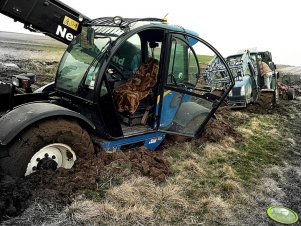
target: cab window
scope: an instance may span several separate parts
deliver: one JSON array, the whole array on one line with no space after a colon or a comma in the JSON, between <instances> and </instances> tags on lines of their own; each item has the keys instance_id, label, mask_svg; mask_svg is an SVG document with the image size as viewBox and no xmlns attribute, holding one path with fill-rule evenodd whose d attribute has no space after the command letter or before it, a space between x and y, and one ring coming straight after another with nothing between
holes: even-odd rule
<instances>
[{"instance_id":1,"label":"cab window","mask_svg":"<svg viewBox=\"0 0 301 226\"><path fill-rule=\"evenodd\" d=\"M131 74L137 70L141 63L142 50L141 45L141 40L138 34L136 34L131 37L125 42L123 43L117 51L112 58L111 62L116 66L120 68L124 73L124 75L129 77Z\"/></svg>"},{"instance_id":2,"label":"cab window","mask_svg":"<svg viewBox=\"0 0 301 226\"><path fill-rule=\"evenodd\" d=\"M171 48L168 75L167 80L167 84L169 85L178 86L184 83L196 84L198 72L198 63L192 50L186 43L186 42L178 38L173 38Z\"/></svg>"},{"instance_id":3,"label":"cab window","mask_svg":"<svg viewBox=\"0 0 301 226\"><path fill-rule=\"evenodd\" d=\"M147 40L148 54L148 58L153 58L158 60L159 61L160 61L162 45L162 42L148 41Z\"/></svg>"}]
</instances>

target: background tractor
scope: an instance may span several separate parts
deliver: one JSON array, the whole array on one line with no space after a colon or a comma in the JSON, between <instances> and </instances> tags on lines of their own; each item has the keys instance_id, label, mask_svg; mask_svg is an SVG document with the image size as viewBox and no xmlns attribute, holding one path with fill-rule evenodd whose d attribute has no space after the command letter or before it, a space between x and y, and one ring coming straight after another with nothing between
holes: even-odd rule
<instances>
[{"instance_id":1,"label":"background tractor","mask_svg":"<svg viewBox=\"0 0 301 226\"><path fill-rule=\"evenodd\" d=\"M227 102L230 108L245 108L250 103L255 103L259 104L263 108L270 108L274 107L278 99L279 94L278 85L277 87L278 82L279 74L276 70L276 66L272 60L272 56L270 52L267 51L263 52L258 52L246 50L240 53L226 57L226 60L230 68L235 80L235 84L233 88L229 93L227 100ZM261 75L258 64L260 60L266 63L269 67L272 72L271 83L270 88L265 87L264 81L264 77ZM223 65L220 64L220 60L214 57L208 66L208 71L217 71L221 74L225 73L224 71L226 70Z\"/></svg>"}]
</instances>

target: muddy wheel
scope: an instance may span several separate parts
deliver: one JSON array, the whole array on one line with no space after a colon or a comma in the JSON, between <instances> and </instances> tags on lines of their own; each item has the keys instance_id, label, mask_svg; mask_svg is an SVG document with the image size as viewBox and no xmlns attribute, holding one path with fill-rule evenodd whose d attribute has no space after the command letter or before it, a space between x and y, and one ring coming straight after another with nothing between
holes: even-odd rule
<instances>
[{"instance_id":1,"label":"muddy wheel","mask_svg":"<svg viewBox=\"0 0 301 226\"><path fill-rule=\"evenodd\" d=\"M287 96L289 100L294 100L295 98L295 89L293 88L289 88L287 92Z\"/></svg>"},{"instance_id":2,"label":"muddy wheel","mask_svg":"<svg viewBox=\"0 0 301 226\"><path fill-rule=\"evenodd\" d=\"M257 102L263 110L264 109L273 109L276 105L276 99L275 92L261 92L258 98Z\"/></svg>"},{"instance_id":3,"label":"muddy wheel","mask_svg":"<svg viewBox=\"0 0 301 226\"><path fill-rule=\"evenodd\" d=\"M1 159L0 166L4 172L12 176L17 177L26 176L41 169L48 170L54 170L60 167L68 169L72 168L77 158L82 158L91 159L94 153L94 149L89 134L75 121L60 118L56 119L52 119L40 122L34 125L23 132L16 138L8 148L9 150L9 157Z\"/></svg>"}]
</instances>

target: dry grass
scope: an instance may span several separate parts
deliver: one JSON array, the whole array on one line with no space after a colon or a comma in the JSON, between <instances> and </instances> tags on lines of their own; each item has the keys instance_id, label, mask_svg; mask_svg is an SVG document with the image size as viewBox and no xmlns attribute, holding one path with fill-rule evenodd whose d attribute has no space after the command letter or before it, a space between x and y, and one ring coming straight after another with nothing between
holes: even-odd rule
<instances>
[{"instance_id":1,"label":"dry grass","mask_svg":"<svg viewBox=\"0 0 301 226\"><path fill-rule=\"evenodd\" d=\"M226 224L230 225L231 221L230 219L234 216L230 209L230 205L224 200L221 197L217 196L207 196L209 197L204 197L200 199L198 204L204 213L204 218L206 222L210 222L213 224L223 222Z\"/></svg>"},{"instance_id":2,"label":"dry grass","mask_svg":"<svg viewBox=\"0 0 301 226\"><path fill-rule=\"evenodd\" d=\"M65 214L69 220L77 224L89 224L92 222L96 224L123 225L155 224L158 222L172 222L173 220L178 218L179 212L188 211L189 204L183 196L183 192L182 187L172 184L167 183L163 186L155 185L153 181L144 177L133 177L120 185L108 190L105 201L99 202L94 202L90 200L82 199L73 202L72 205L65 209Z\"/></svg>"}]
</instances>

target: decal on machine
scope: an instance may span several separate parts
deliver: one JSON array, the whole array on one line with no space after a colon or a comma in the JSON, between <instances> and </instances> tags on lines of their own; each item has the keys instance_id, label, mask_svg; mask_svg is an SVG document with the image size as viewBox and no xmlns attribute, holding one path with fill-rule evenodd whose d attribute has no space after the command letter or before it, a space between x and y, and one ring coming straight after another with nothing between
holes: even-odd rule
<instances>
[{"instance_id":1,"label":"decal on machine","mask_svg":"<svg viewBox=\"0 0 301 226\"><path fill-rule=\"evenodd\" d=\"M63 24L68 27L76 31L77 31L77 30L79 26L79 22L76 21L72 19L67 16L65 16L64 19Z\"/></svg>"},{"instance_id":2,"label":"decal on machine","mask_svg":"<svg viewBox=\"0 0 301 226\"><path fill-rule=\"evenodd\" d=\"M59 24L56 31L56 35L61 37L69 41L71 41L76 37L70 32L68 32L68 29L66 27L73 29L73 30L77 31L79 27L79 22L76 21L67 16L65 16L63 21L63 25L67 26L65 27L60 25Z\"/></svg>"},{"instance_id":3,"label":"decal on machine","mask_svg":"<svg viewBox=\"0 0 301 226\"><path fill-rule=\"evenodd\" d=\"M59 24L56 31L56 35L57 35L69 41L72 41L75 37L72 33L68 33L67 30L67 28L65 28L60 25Z\"/></svg>"}]
</instances>

